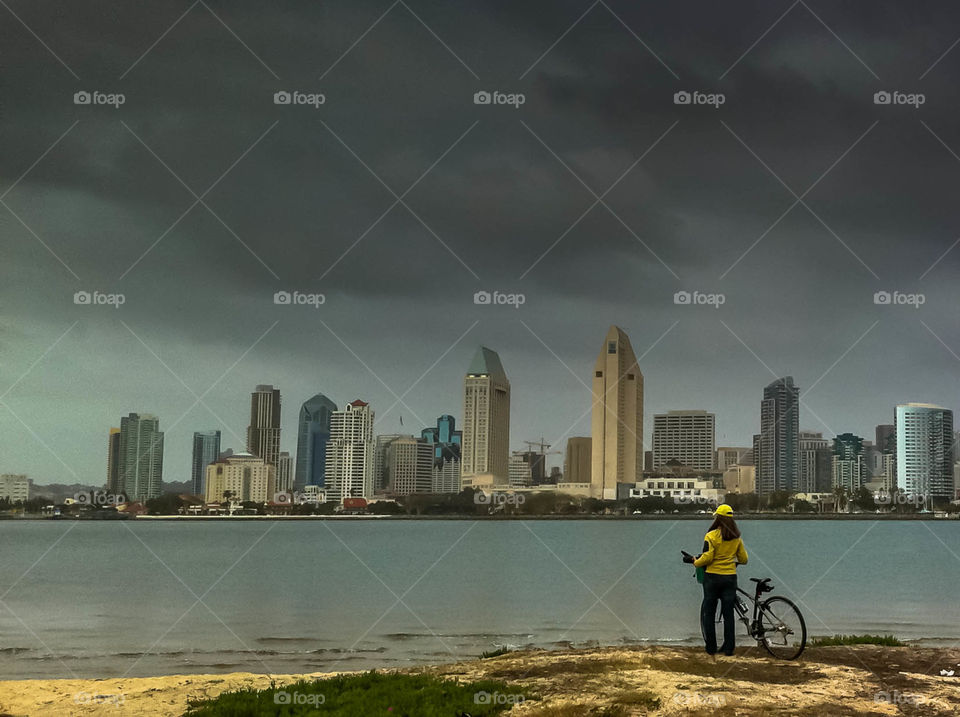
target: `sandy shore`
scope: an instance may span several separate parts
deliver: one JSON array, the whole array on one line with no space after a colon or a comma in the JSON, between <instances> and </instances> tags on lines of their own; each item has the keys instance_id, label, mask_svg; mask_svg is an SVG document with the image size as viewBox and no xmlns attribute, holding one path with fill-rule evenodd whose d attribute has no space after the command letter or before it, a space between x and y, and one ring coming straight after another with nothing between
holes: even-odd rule
<instances>
[{"instance_id":1,"label":"sandy shore","mask_svg":"<svg viewBox=\"0 0 960 717\"><path fill-rule=\"evenodd\" d=\"M736 657L711 660L698 649L658 647L516 652L495 658L404 670L466 680L493 678L524 687L531 697L508 713L517 716L656 715L960 715L960 649L860 646L809 649L798 662L773 661L755 649L741 649ZM189 701L245 687L269 687L270 676L245 673L219 675L186 675L162 677L92 680L24 680L0 682L0 715L181 715ZM323 673L272 676L279 685L306 677L322 677ZM951 669L956 676L942 676L939 671Z\"/></svg>"}]
</instances>

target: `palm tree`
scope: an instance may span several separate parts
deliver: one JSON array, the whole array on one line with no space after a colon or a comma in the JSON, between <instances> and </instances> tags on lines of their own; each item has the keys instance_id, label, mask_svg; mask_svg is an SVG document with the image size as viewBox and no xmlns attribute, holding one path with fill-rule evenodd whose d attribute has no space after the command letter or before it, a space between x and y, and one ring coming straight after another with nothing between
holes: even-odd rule
<instances>
[{"instance_id":1,"label":"palm tree","mask_svg":"<svg viewBox=\"0 0 960 717\"><path fill-rule=\"evenodd\" d=\"M836 486L833 491L834 501L834 512L839 512L845 506L847 498L847 489L843 486Z\"/></svg>"}]
</instances>

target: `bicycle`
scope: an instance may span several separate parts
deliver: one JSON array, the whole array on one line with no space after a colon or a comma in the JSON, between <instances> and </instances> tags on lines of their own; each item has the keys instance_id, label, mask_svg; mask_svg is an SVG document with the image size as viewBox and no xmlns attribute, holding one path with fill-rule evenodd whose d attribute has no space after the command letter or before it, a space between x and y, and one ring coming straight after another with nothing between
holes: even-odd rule
<instances>
[{"instance_id":1,"label":"bicycle","mask_svg":"<svg viewBox=\"0 0 960 717\"><path fill-rule=\"evenodd\" d=\"M774 586L769 585L771 578L750 578L756 585L755 595L751 597L747 592L738 587L734 609L738 616L735 619L743 623L747 630L747 634L765 648L774 658L792 660L798 658L805 648L807 633L804 619L798 607L789 599L781 596L772 596L761 602L761 595L774 590ZM752 617L748 617L748 607L740 595L753 603ZM720 605L718 604L717 624L721 623ZM701 623L702 635L704 629Z\"/></svg>"}]
</instances>

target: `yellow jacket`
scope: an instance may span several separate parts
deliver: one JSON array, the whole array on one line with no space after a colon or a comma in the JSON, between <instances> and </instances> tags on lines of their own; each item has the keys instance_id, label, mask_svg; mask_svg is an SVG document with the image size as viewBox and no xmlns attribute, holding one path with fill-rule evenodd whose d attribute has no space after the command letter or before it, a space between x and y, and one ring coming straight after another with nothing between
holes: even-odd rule
<instances>
[{"instance_id":1,"label":"yellow jacket","mask_svg":"<svg viewBox=\"0 0 960 717\"><path fill-rule=\"evenodd\" d=\"M704 543L704 551L694 562L695 567L704 567L706 572L725 575L736 574L736 565L741 564L747 564L748 556L741 538L728 541L722 540L720 528L706 533Z\"/></svg>"}]
</instances>

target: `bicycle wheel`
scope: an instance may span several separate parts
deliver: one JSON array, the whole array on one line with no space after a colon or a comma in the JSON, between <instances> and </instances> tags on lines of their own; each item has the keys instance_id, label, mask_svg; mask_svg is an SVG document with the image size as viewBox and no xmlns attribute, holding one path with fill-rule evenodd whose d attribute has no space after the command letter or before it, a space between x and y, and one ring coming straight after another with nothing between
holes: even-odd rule
<instances>
[{"instance_id":1,"label":"bicycle wheel","mask_svg":"<svg viewBox=\"0 0 960 717\"><path fill-rule=\"evenodd\" d=\"M790 660L796 659L804 651L806 639L806 628L802 615L796 605L786 597L773 596L760 605L758 614L759 632L756 637L770 654L776 658Z\"/></svg>"}]
</instances>

